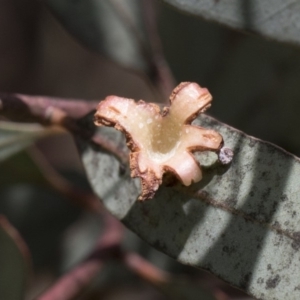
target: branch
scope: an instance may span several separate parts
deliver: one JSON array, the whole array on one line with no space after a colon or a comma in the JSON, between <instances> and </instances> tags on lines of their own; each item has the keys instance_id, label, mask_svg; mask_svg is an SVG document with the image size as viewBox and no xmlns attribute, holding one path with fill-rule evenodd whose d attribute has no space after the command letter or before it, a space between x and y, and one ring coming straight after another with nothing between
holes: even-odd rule
<instances>
[{"instance_id":1,"label":"branch","mask_svg":"<svg viewBox=\"0 0 300 300\"><path fill-rule=\"evenodd\" d=\"M156 286L160 286L161 284L165 284L171 281L172 276L168 273L158 268L148 261L136 253L132 252L128 252L123 254L123 261L126 266L133 272L146 281L151 283L155 285Z\"/></svg>"},{"instance_id":2,"label":"branch","mask_svg":"<svg viewBox=\"0 0 300 300\"><path fill-rule=\"evenodd\" d=\"M46 125L54 124L51 118L51 109L54 108L61 110L63 112L69 117L73 119L80 119L97 108L98 101L91 101L68 99L69 100L64 99L40 96L30 96L18 94L1 94L0 95L0 114L13 121L26 122L37 122Z\"/></svg>"},{"instance_id":3,"label":"branch","mask_svg":"<svg viewBox=\"0 0 300 300\"><path fill-rule=\"evenodd\" d=\"M181 299L190 298L187 296L192 294L190 288L195 289L194 294L198 293L196 289L198 283L191 283L190 278L185 276L179 276L171 274L158 268L138 254L133 252L125 252L123 255L122 260L127 267L134 273L138 276L154 286L159 290L172 299ZM219 288L214 286L209 289L217 300L229 300L229 297ZM198 292L201 292L202 286L201 284Z\"/></svg>"},{"instance_id":4,"label":"branch","mask_svg":"<svg viewBox=\"0 0 300 300\"><path fill-rule=\"evenodd\" d=\"M29 155L38 168L41 173L49 186L61 194L65 197L71 202L91 212L100 214L103 213L104 208L101 202L98 197L94 194L88 191L83 190L77 187L72 184L65 178L53 168L53 167L47 160L39 149L35 147L28 148Z\"/></svg>"},{"instance_id":5,"label":"branch","mask_svg":"<svg viewBox=\"0 0 300 300\"><path fill-rule=\"evenodd\" d=\"M162 99L167 99L175 86L175 80L169 67L164 57L162 46L157 26L157 5L151 1L142 0L141 3L143 18L145 24L146 36L142 35L139 29L128 14L118 2L114 1L109 1L107 2L114 10L123 24L136 40L141 54L149 67L148 74L147 74L151 82L162 96ZM150 48L147 41L147 39L150 44ZM147 82L146 78L143 79Z\"/></svg>"},{"instance_id":6,"label":"branch","mask_svg":"<svg viewBox=\"0 0 300 300\"><path fill-rule=\"evenodd\" d=\"M105 218L106 228L104 233L99 240L94 250L83 263L76 267L68 273L61 277L52 287L39 297L36 300L69 300L73 299L82 293L86 287L88 287L91 282L101 270L104 264L110 259L119 257L121 251L120 246L123 236L123 227L120 222L108 213L106 213Z\"/></svg>"},{"instance_id":7,"label":"branch","mask_svg":"<svg viewBox=\"0 0 300 300\"><path fill-rule=\"evenodd\" d=\"M152 58L155 72L154 77L154 82L163 95L164 99L168 99L172 91L176 85L176 81L168 64L164 56L163 47L158 28L157 7L157 3L151 1L143 0L142 3L143 11L142 11L144 19L145 24L145 28L148 34L149 41L152 48Z\"/></svg>"},{"instance_id":8,"label":"branch","mask_svg":"<svg viewBox=\"0 0 300 300\"><path fill-rule=\"evenodd\" d=\"M94 101L74 100L70 99L66 100L58 98L35 96L30 96L18 94L0 94L0 114L6 118L18 122L37 122L46 125L57 125L69 130L72 134L82 138L99 146L106 151L112 154L124 165L127 161L127 155L114 144L106 139L105 137L99 135L95 136L94 135L95 126L93 125L92 129L87 126L79 126L76 121L81 119L96 109L98 102Z\"/></svg>"}]
</instances>

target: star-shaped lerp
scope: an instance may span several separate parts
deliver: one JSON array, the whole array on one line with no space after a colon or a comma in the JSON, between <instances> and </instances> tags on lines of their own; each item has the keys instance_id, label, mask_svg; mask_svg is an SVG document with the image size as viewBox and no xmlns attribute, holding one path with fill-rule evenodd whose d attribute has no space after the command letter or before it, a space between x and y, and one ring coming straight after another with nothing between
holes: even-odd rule
<instances>
[{"instance_id":1,"label":"star-shaped lerp","mask_svg":"<svg viewBox=\"0 0 300 300\"><path fill-rule=\"evenodd\" d=\"M151 103L147 103L141 100L137 102L131 99L122 98L117 96L109 96L104 100L99 103L97 111L95 115L95 124L99 126L103 125L113 127L125 133L127 140L127 144L130 150L130 159L131 177L140 177L142 185L142 192L138 200L151 199L162 182L163 174L169 172L175 175L183 184L187 186L202 179L202 174L200 166L191 153L193 151L219 151L223 143L223 139L221 135L215 131L192 125L191 124L198 114L205 111L210 105L212 97L206 88L202 88L196 83L183 82L174 89L170 97L170 107L166 107L161 111L158 105Z\"/></svg>"}]
</instances>

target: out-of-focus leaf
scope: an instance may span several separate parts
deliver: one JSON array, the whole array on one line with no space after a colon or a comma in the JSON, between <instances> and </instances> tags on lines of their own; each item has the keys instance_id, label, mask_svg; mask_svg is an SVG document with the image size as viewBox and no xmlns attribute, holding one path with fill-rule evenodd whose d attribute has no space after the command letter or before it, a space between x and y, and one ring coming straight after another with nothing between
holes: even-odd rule
<instances>
[{"instance_id":1,"label":"out-of-focus leaf","mask_svg":"<svg viewBox=\"0 0 300 300\"><path fill-rule=\"evenodd\" d=\"M29 258L26 246L16 230L9 223L4 216L0 215L0 299L11 300L19 300L24 299L24 295L25 291L27 277L29 272Z\"/></svg>"},{"instance_id":2,"label":"out-of-focus leaf","mask_svg":"<svg viewBox=\"0 0 300 300\"><path fill-rule=\"evenodd\" d=\"M9 157L4 161L1 162L0 185L0 190L14 184L19 183L29 183L37 185L47 185L44 175L33 160L27 151L22 151L10 157Z\"/></svg>"},{"instance_id":3,"label":"out-of-focus leaf","mask_svg":"<svg viewBox=\"0 0 300 300\"><path fill-rule=\"evenodd\" d=\"M46 268L57 271L60 261L57 256L63 233L78 217L80 213L79 208L73 205L65 199L58 193L49 188L26 183L16 183L0 190L0 212L4 214L25 239L32 255L33 262L35 269Z\"/></svg>"},{"instance_id":4,"label":"out-of-focus leaf","mask_svg":"<svg viewBox=\"0 0 300 300\"><path fill-rule=\"evenodd\" d=\"M27 147L31 145L37 139L48 135L56 132L56 129L49 128L45 128L37 124L26 124L7 122L0 122L0 162L17 153Z\"/></svg>"},{"instance_id":5,"label":"out-of-focus leaf","mask_svg":"<svg viewBox=\"0 0 300 300\"><path fill-rule=\"evenodd\" d=\"M299 28L300 24L300 5L299 1L293 0L282 1L278 0L203 0L199 1L191 0L163 0L181 10L200 16L208 20L211 20L239 30L246 30L253 33L254 32L281 42L300 44Z\"/></svg>"},{"instance_id":6,"label":"out-of-focus leaf","mask_svg":"<svg viewBox=\"0 0 300 300\"><path fill-rule=\"evenodd\" d=\"M144 1L136 0L109 0L105 1L99 0L44 0L50 9L54 14L68 30L84 44L93 50L101 53L113 60L126 66L132 68L142 71L149 71L149 67L148 63L145 59L145 52L150 49L149 43L146 38L144 19L142 8Z\"/></svg>"},{"instance_id":7,"label":"out-of-focus leaf","mask_svg":"<svg viewBox=\"0 0 300 300\"><path fill-rule=\"evenodd\" d=\"M199 125L217 130L224 136L225 145L235 150L235 156L231 166L227 167L217 165L215 154L202 153L198 157L205 167L203 181L188 187L177 186L173 187L161 186L154 199L144 202L136 202L140 191L139 180L130 178L129 171L120 173L120 164L113 156L91 147L83 141L78 143L89 179L96 193L103 201L108 210L146 241L157 249L185 264L206 269L235 286L260 299L300 299L300 213L300 160L271 144L248 136L207 116L203 115L194 122ZM100 128L101 132L114 141L121 147L125 147L124 139L121 134L109 128Z\"/></svg>"}]
</instances>

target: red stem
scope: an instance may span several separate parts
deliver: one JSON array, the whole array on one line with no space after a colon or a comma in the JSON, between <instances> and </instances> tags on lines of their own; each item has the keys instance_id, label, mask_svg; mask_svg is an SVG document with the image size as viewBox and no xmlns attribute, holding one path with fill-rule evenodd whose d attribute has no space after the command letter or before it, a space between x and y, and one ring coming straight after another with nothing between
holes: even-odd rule
<instances>
[{"instance_id":1,"label":"red stem","mask_svg":"<svg viewBox=\"0 0 300 300\"><path fill-rule=\"evenodd\" d=\"M121 252L120 246L123 236L123 227L120 222L108 213L106 213L104 217L106 225L106 230L99 240L94 250L85 261L63 276L51 287L36 299L39 300L69 300L73 299L82 293L85 288L89 286L91 282L101 270L104 264L110 259L119 257Z\"/></svg>"},{"instance_id":2,"label":"red stem","mask_svg":"<svg viewBox=\"0 0 300 300\"><path fill-rule=\"evenodd\" d=\"M159 285L167 283L171 280L171 275L166 272L158 268L148 261L137 254L132 252L124 253L123 260L126 266L140 277L149 282L150 282L155 285Z\"/></svg>"},{"instance_id":3,"label":"red stem","mask_svg":"<svg viewBox=\"0 0 300 300\"><path fill-rule=\"evenodd\" d=\"M95 143L96 144L105 150L113 154L122 163L127 163L127 155L120 150L116 145L106 140L105 137L99 136L92 136L93 132L83 126L79 126L75 121L82 118L96 109L98 102L93 101L75 100L65 100L56 98L37 96L30 96L18 94L0 94L0 115L1 115L13 121L22 122L37 122L46 125L58 125L65 128L75 135Z\"/></svg>"},{"instance_id":4,"label":"red stem","mask_svg":"<svg viewBox=\"0 0 300 300\"><path fill-rule=\"evenodd\" d=\"M69 117L73 119L78 119L83 117L87 114L96 109L98 102L93 101L89 101L69 99L68 100L64 99L48 97L38 96L32 96L17 94L0 94L0 114L14 121L33 122L38 122L43 124L47 124L51 123L49 119L49 109L56 108L65 113Z\"/></svg>"}]
</instances>

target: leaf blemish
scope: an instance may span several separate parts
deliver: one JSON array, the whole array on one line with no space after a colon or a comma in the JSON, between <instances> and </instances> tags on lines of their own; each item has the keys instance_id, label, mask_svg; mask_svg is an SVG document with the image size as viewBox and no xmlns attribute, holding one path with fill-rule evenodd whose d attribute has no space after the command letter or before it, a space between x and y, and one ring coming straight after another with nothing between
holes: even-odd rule
<instances>
[{"instance_id":1,"label":"leaf blemish","mask_svg":"<svg viewBox=\"0 0 300 300\"><path fill-rule=\"evenodd\" d=\"M266 282L266 289L272 289L276 288L279 283L280 283L281 279L281 277L277 274L278 275L269 278Z\"/></svg>"}]
</instances>

